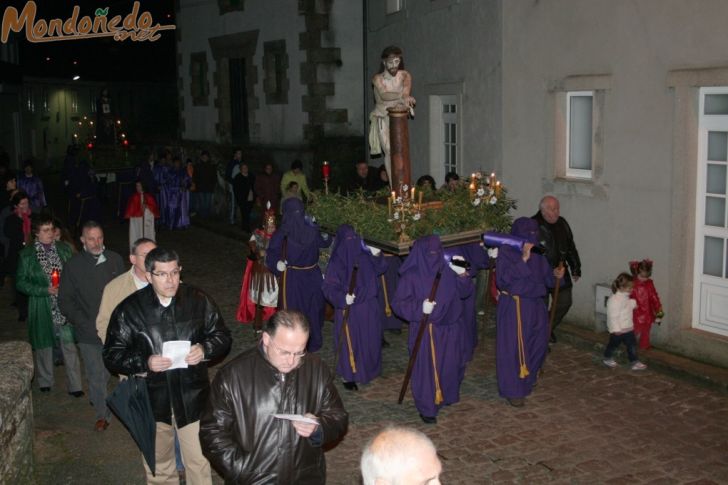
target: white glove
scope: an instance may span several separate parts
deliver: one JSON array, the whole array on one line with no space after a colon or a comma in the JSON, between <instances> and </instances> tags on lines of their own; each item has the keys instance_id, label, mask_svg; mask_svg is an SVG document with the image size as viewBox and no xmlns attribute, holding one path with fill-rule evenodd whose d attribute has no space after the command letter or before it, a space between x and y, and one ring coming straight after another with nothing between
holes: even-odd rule
<instances>
[{"instance_id":1,"label":"white glove","mask_svg":"<svg viewBox=\"0 0 728 485\"><path fill-rule=\"evenodd\" d=\"M367 246L373 256L378 256L380 253L381 255L381 249L368 245Z\"/></svg>"},{"instance_id":2,"label":"white glove","mask_svg":"<svg viewBox=\"0 0 728 485\"><path fill-rule=\"evenodd\" d=\"M433 313L434 307L437 303L435 301L425 300L423 302L422 310L424 314L429 315Z\"/></svg>"},{"instance_id":3,"label":"white glove","mask_svg":"<svg viewBox=\"0 0 728 485\"><path fill-rule=\"evenodd\" d=\"M276 265L276 269L280 272L282 273L286 271L287 265L285 261L279 260Z\"/></svg>"},{"instance_id":4,"label":"white glove","mask_svg":"<svg viewBox=\"0 0 728 485\"><path fill-rule=\"evenodd\" d=\"M328 241L329 237L329 234L322 231L321 236L324 241Z\"/></svg>"},{"instance_id":5,"label":"white glove","mask_svg":"<svg viewBox=\"0 0 728 485\"><path fill-rule=\"evenodd\" d=\"M462 267L454 265L455 264L449 263L449 267L458 275L461 275L465 273L466 271L466 269Z\"/></svg>"},{"instance_id":6,"label":"white glove","mask_svg":"<svg viewBox=\"0 0 728 485\"><path fill-rule=\"evenodd\" d=\"M494 259L497 258L498 254L498 248L488 248L487 252L488 252L489 257Z\"/></svg>"},{"instance_id":7,"label":"white glove","mask_svg":"<svg viewBox=\"0 0 728 485\"><path fill-rule=\"evenodd\" d=\"M346 302L346 305L350 306L354 303L355 299L355 295L353 294L346 294L345 298Z\"/></svg>"},{"instance_id":8,"label":"white glove","mask_svg":"<svg viewBox=\"0 0 728 485\"><path fill-rule=\"evenodd\" d=\"M465 273L466 272L466 268L461 267L453 264L454 263L449 263L449 266L456 274L461 275ZM466 260L461 256L457 255L452 257L453 260L464 261Z\"/></svg>"}]
</instances>

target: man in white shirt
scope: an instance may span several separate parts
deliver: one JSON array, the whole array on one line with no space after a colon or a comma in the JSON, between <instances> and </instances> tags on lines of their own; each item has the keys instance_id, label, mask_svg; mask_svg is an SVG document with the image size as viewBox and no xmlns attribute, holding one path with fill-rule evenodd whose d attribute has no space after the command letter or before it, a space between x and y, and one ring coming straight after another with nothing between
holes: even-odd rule
<instances>
[{"instance_id":1,"label":"man in white shirt","mask_svg":"<svg viewBox=\"0 0 728 485\"><path fill-rule=\"evenodd\" d=\"M96 320L96 327L102 343L105 343L107 329L111 315L118 304L134 292L145 287L149 284L145 275L145 259L147 254L152 250L157 247L156 243L152 239L144 238L138 238L131 246L129 258L132 265L130 270L112 280L106 285L104 289L98 314Z\"/></svg>"}]
</instances>

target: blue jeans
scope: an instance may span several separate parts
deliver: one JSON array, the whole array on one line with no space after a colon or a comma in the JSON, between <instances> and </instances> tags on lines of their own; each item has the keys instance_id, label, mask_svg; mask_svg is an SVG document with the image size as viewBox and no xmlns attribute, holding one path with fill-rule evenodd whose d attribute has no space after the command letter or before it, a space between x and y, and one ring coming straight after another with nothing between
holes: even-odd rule
<instances>
[{"instance_id":1,"label":"blue jeans","mask_svg":"<svg viewBox=\"0 0 728 485\"><path fill-rule=\"evenodd\" d=\"M629 361L632 363L638 360L636 349L637 345L635 335L633 331L630 331L625 333L617 335L618 334L610 334L610 338L607 346L605 350L604 357L608 359L612 358L614 351L619 347L621 343L625 343Z\"/></svg>"}]
</instances>

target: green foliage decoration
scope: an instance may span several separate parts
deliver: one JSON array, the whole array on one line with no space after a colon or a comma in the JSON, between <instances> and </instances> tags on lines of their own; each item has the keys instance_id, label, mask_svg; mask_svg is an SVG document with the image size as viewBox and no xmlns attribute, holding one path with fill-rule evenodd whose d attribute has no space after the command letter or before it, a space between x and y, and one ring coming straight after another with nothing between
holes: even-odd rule
<instances>
[{"instance_id":1,"label":"green foliage decoration","mask_svg":"<svg viewBox=\"0 0 728 485\"><path fill-rule=\"evenodd\" d=\"M415 221L409 216L404 232L412 240L431 234L446 235L475 230L491 230L505 232L509 230L512 222L511 210L516 208L516 201L507 197L507 189L499 187L499 196L491 202L495 195L488 196L488 191L479 197L475 191L463 186L454 191L440 190L434 191L426 189L423 194L423 206L420 219ZM315 217L320 225L329 230L335 230L340 224L350 224L360 234L373 239L395 241L399 239L395 226L389 218L387 200L389 192L385 189L373 195L368 195L362 192L348 196L315 192L314 201L307 207L307 212ZM442 202L442 208L427 208L427 202ZM419 200L419 191L414 199Z\"/></svg>"}]
</instances>

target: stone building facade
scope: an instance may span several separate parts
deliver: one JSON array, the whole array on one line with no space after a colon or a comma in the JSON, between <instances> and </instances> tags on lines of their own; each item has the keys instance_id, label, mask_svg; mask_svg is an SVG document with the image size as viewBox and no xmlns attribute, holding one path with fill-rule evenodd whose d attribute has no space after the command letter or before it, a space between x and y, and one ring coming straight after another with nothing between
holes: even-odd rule
<instances>
[{"instance_id":1,"label":"stone building facade","mask_svg":"<svg viewBox=\"0 0 728 485\"><path fill-rule=\"evenodd\" d=\"M362 66L363 52L363 9L359 3L328 0L272 0L264 2L245 0L183 0L178 3L177 17L180 130L182 139L243 147L245 153L273 160L280 169L286 169L295 157L317 163L329 156L334 163L351 161L362 156L364 127Z\"/></svg>"}]
</instances>

